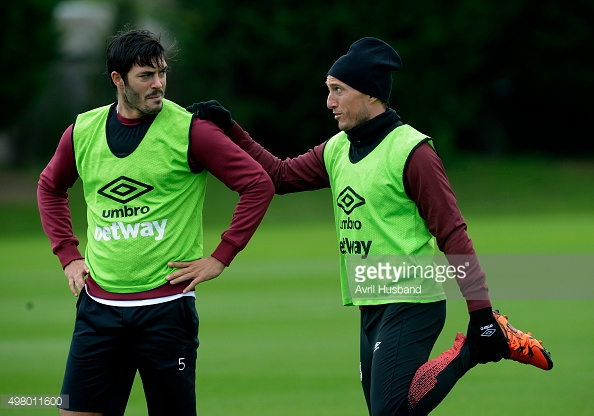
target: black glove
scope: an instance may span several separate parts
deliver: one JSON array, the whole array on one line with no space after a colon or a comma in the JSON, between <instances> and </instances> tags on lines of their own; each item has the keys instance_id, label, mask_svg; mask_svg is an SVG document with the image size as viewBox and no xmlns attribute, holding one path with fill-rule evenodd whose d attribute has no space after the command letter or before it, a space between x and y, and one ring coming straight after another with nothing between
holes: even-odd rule
<instances>
[{"instance_id":1,"label":"black glove","mask_svg":"<svg viewBox=\"0 0 594 416\"><path fill-rule=\"evenodd\" d=\"M470 320L467 333L467 339L470 350L472 361L484 364L488 362L497 362L504 358L509 358L510 354L510 350L505 336L501 328L493 315L491 308L483 308L470 313Z\"/></svg>"},{"instance_id":2,"label":"black glove","mask_svg":"<svg viewBox=\"0 0 594 416\"><path fill-rule=\"evenodd\" d=\"M233 127L235 123L231 116L230 111L225 108L216 100L208 100L210 101L195 103L185 108L195 116L203 120L209 120L211 121L225 132L229 131Z\"/></svg>"}]
</instances>

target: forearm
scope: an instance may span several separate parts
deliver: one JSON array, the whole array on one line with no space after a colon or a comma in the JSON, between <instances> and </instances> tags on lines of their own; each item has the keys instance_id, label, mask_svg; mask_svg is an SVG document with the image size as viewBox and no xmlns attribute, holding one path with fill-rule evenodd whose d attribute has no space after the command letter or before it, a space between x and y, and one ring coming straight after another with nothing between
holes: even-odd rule
<instances>
[{"instance_id":1,"label":"forearm","mask_svg":"<svg viewBox=\"0 0 594 416\"><path fill-rule=\"evenodd\" d=\"M222 233L221 237L221 241L211 256L228 266L238 253L243 250L259 226L266 212L274 194L274 190L269 177L263 172L258 175L250 175L252 179L247 187L243 188L239 193L240 196L235 208L229 228ZM226 176L217 177L231 189L237 184L233 182L230 182Z\"/></svg>"},{"instance_id":2,"label":"forearm","mask_svg":"<svg viewBox=\"0 0 594 416\"><path fill-rule=\"evenodd\" d=\"M50 191L43 182L40 181L37 193L40 216L41 221L44 231L50 240L52 251L58 258L63 268L72 261L83 258L78 248L79 241L73 234L67 195L63 197L55 194Z\"/></svg>"},{"instance_id":3,"label":"forearm","mask_svg":"<svg viewBox=\"0 0 594 416\"><path fill-rule=\"evenodd\" d=\"M330 186L329 178L323 160L323 152L324 144L319 145L297 157L281 160L269 152L262 146L251 138L248 132L244 131L236 122L232 129L227 133L232 140L261 165L271 178L277 194L282 194L326 188Z\"/></svg>"}]
</instances>

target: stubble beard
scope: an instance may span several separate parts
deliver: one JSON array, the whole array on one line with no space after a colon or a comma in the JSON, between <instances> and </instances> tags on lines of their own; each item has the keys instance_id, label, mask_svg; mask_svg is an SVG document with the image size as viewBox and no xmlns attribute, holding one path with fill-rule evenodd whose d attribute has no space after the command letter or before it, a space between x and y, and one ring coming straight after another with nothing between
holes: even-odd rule
<instances>
[{"instance_id":1,"label":"stubble beard","mask_svg":"<svg viewBox=\"0 0 594 416\"><path fill-rule=\"evenodd\" d=\"M150 114L157 114L161 111L163 106L162 101L158 107L151 107L144 103L143 105L143 100L138 92L129 86L127 84L124 89L124 97L125 105L130 108L135 109L145 115ZM144 97L145 100L152 96L155 96L155 94L160 94L161 98L164 99L164 90L162 89L154 92Z\"/></svg>"},{"instance_id":2,"label":"stubble beard","mask_svg":"<svg viewBox=\"0 0 594 416\"><path fill-rule=\"evenodd\" d=\"M339 129L346 132L355 127L369 120L370 118L370 113L368 109L365 105L361 104L357 112L353 114L352 118L347 121L349 123L341 126L339 122Z\"/></svg>"}]
</instances>

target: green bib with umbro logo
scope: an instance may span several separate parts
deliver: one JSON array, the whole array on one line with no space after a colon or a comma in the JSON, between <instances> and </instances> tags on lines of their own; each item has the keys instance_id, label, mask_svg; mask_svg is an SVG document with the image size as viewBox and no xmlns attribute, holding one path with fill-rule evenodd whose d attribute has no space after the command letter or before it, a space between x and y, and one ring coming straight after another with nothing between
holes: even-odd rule
<instances>
[{"instance_id":1,"label":"green bib with umbro logo","mask_svg":"<svg viewBox=\"0 0 594 416\"><path fill-rule=\"evenodd\" d=\"M92 277L104 290L117 293L134 293L150 290L166 283L165 277L174 270L167 266L168 261L189 261L202 257L202 212L206 183L206 172L192 173L188 164L189 133L192 115L184 109L171 101L163 100L163 107L154 120L137 148L126 157L116 157L107 144L106 125L111 106L101 107L79 115L73 128L73 141L77 169L82 181L87 208L87 233L86 260Z\"/></svg>"},{"instance_id":2,"label":"green bib with umbro logo","mask_svg":"<svg viewBox=\"0 0 594 416\"><path fill-rule=\"evenodd\" d=\"M417 206L406 194L403 178L408 159L415 148L430 139L407 124L395 128L372 152L356 163L349 160L349 142L346 133L340 132L329 140L324 149L324 162L329 175L333 198L334 210L340 255L340 270L343 305L373 305L400 302L430 302L445 299L441 282L435 278L433 259L435 252L435 240L419 214Z\"/></svg>"}]
</instances>

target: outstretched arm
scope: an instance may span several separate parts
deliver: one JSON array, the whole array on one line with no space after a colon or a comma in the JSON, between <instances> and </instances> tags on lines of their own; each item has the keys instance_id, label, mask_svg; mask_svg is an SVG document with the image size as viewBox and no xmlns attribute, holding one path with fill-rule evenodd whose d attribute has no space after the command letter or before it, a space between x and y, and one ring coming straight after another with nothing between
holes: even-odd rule
<instances>
[{"instance_id":1,"label":"outstretched arm","mask_svg":"<svg viewBox=\"0 0 594 416\"><path fill-rule=\"evenodd\" d=\"M323 159L323 152L325 143L316 146L305 153L294 158L287 158L282 160L273 155L262 146L251 138L248 132L244 131L236 122L234 126L228 133L229 137L243 149L253 158L260 163L271 178L277 194L282 194L314 190L330 187L330 180Z\"/></svg>"},{"instance_id":2,"label":"outstretched arm","mask_svg":"<svg viewBox=\"0 0 594 416\"><path fill-rule=\"evenodd\" d=\"M271 178L277 194L282 194L326 188L330 186L329 178L323 159L323 151L325 143L316 146L298 157L281 160L269 152L262 146L251 138L248 132L244 131L239 124L232 119L230 112L214 99L207 102L195 103L187 109L202 120L210 120L223 130L228 137L262 166Z\"/></svg>"}]
</instances>

